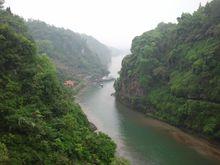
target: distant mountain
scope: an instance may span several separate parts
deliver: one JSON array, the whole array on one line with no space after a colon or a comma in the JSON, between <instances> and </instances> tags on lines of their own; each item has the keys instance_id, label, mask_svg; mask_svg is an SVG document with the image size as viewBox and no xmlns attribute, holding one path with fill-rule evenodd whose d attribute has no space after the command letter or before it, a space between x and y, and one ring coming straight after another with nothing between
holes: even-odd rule
<instances>
[{"instance_id":1,"label":"distant mountain","mask_svg":"<svg viewBox=\"0 0 220 165\"><path fill-rule=\"evenodd\" d=\"M62 28L58 28L54 26L49 25L41 21L29 20L26 24L28 25L29 31L37 43L38 51L41 54L46 53L55 63L58 69L60 77L64 79L69 78L81 78L86 76L99 77L104 75L108 73L107 65L110 61L110 52L108 48L103 44L98 41L94 38L90 36L84 35Z\"/></svg>"}]
</instances>

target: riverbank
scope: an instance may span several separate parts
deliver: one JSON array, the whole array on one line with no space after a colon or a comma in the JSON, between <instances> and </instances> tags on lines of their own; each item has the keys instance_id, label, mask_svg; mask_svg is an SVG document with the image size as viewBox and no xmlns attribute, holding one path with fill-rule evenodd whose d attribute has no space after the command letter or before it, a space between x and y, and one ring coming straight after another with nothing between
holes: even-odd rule
<instances>
[{"instance_id":1,"label":"riverbank","mask_svg":"<svg viewBox=\"0 0 220 165\"><path fill-rule=\"evenodd\" d=\"M148 122L146 123L153 126L155 126L160 127L164 129L169 132L170 135L177 141L183 144L188 146L188 147L192 148L199 153L203 155L217 160L220 161L220 145L218 142L211 140L210 140L206 137L200 135L188 129L175 126L167 122L162 120L150 113L151 112L146 113L142 111L136 111L139 113L149 119L151 119L152 123ZM121 103L127 107L130 108L129 104L126 103L119 99L118 100L116 95L116 99Z\"/></svg>"},{"instance_id":2,"label":"riverbank","mask_svg":"<svg viewBox=\"0 0 220 165\"><path fill-rule=\"evenodd\" d=\"M192 134L190 134L180 129L162 121L146 116L147 120L143 121L144 122L149 125L163 129L166 131L177 141L192 148L202 155L210 157L216 159L220 161L220 149L218 145L215 145L211 143L207 140L197 136L198 135Z\"/></svg>"}]
</instances>

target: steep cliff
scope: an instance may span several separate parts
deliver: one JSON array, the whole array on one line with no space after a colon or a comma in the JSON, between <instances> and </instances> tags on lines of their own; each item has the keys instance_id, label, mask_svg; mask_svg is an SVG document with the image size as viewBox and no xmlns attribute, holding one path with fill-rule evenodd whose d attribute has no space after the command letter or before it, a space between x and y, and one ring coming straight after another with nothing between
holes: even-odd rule
<instances>
[{"instance_id":1,"label":"steep cliff","mask_svg":"<svg viewBox=\"0 0 220 165\"><path fill-rule=\"evenodd\" d=\"M192 130L208 137L220 140L220 14L219 10L220 6L220 1L215 0L200 8L192 14L183 13L181 17L177 18L178 24L165 23L161 23L153 30L146 32L142 35L134 38L131 49L131 54L124 58L122 64L122 68L120 72L120 77L115 83L116 95L119 100L139 110L152 115L157 118L168 122L174 125Z\"/></svg>"}]
</instances>

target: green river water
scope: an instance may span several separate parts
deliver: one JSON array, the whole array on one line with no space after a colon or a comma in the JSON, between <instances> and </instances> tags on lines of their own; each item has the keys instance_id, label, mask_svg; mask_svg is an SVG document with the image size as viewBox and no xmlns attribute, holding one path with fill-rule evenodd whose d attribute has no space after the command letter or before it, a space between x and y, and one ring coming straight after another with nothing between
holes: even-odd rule
<instances>
[{"instance_id":1,"label":"green river water","mask_svg":"<svg viewBox=\"0 0 220 165\"><path fill-rule=\"evenodd\" d=\"M220 162L210 157L197 152L193 147L180 142L172 136L169 130L174 128L166 124L147 117L133 110L129 109L116 101L114 96L110 95L114 93L113 82L105 82L103 88L97 85L94 85L86 88L78 97L79 103L82 107L89 120L95 124L98 128L98 130L104 132L114 139L117 144L117 154L126 158L134 165L215 165L220 164ZM116 77L121 65L122 56L112 57L112 63L109 69L111 75Z\"/></svg>"}]
</instances>

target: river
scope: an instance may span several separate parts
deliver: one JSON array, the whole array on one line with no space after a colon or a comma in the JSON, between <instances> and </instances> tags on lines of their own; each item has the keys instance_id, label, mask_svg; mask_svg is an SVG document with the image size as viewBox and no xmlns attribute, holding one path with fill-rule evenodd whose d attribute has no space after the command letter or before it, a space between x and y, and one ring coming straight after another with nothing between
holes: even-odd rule
<instances>
[{"instance_id":1,"label":"river","mask_svg":"<svg viewBox=\"0 0 220 165\"><path fill-rule=\"evenodd\" d=\"M132 165L215 165L220 164L219 159L220 155L219 151L214 148L206 141L187 134L178 129L160 121L146 117L142 114L128 108L116 101L114 96L110 95L114 93L113 82L105 82L103 88L97 85L88 86L78 97L78 101L89 120L97 126L98 130L108 134L117 144L117 154L124 157L130 161ZM110 75L117 77L120 69L123 56L117 56L112 58L112 62L109 68Z\"/></svg>"}]
</instances>

